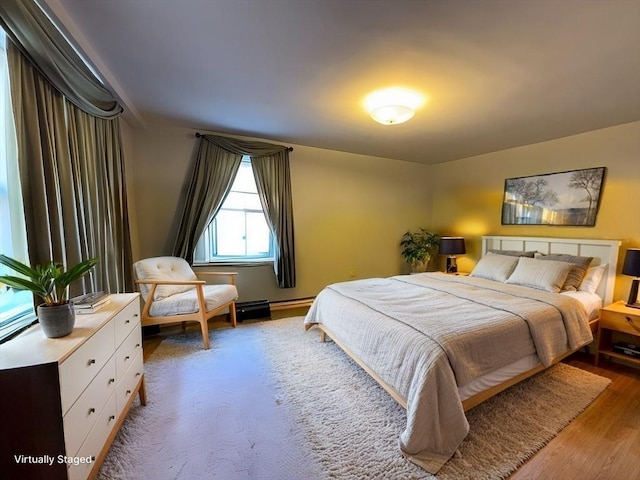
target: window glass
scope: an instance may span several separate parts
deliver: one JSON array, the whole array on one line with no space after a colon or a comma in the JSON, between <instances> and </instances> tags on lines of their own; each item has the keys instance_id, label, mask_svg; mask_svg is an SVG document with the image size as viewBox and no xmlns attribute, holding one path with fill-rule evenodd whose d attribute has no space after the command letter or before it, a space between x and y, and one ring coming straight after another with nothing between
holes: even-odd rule
<instances>
[{"instance_id":1,"label":"window glass","mask_svg":"<svg viewBox=\"0 0 640 480\"><path fill-rule=\"evenodd\" d=\"M24 262L28 263L26 232L18 170L16 135L11 105L6 51L6 38L4 33L0 28L0 233L0 253ZM0 282L0 341L9 337L22 328L35 320L33 305L33 297L30 291L15 291ZM0 274L4 275L8 274L15 275L13 271L0 264Z\"/></svg>"},{"instance_id":2,"label":"window glass","mask_svg":"<svg viewBox=\"0 0 640 480\"><path fill-rule=\"evenodd\" d=\"M210 223L197 245L194 254L194 260L198 263L265 261L273 258L272 236L261 205L249 157L243 157L241 164L231 189L216 217Z\"/></svg>"}]
</instances>

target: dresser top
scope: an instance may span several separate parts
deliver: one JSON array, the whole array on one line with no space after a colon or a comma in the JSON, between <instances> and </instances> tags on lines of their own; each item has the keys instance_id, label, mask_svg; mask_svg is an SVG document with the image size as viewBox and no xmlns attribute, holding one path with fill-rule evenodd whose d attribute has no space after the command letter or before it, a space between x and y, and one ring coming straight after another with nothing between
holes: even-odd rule
<instances>
[{"instance_id":1,"label":"dresser top","mask_svg":"<svg viewBox=\"0 0 640 480\"><path fill-rule=\"evenodd\" d=\"M73 331L70 335L54 339L46 337L39 324L33 325L14 338L0 345L0 369L7 369L54 362L61 362L83 344L96 332L107 323L118 313L134 301L138 301L139 293L111 294L109 303L97 312L92 314L77 314Z\"/></svg>"}]
</instances>

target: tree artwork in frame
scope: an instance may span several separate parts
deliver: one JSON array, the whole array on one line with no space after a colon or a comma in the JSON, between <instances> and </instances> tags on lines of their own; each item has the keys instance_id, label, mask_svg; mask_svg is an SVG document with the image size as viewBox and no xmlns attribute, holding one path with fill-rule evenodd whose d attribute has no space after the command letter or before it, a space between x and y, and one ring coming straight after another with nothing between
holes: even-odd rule
<instances>
[{"instance_id":1,"label":"tree artwork in frame","mask_svg":"<svg viewBox=\"0 0 640 480\"><path fill-rule=\"evenodd\" d=\"M505 181L502 211L502 225L547 225L570 226L595 226L606 167L593 168L507 179Z\"/></svg>"}]
</instances>

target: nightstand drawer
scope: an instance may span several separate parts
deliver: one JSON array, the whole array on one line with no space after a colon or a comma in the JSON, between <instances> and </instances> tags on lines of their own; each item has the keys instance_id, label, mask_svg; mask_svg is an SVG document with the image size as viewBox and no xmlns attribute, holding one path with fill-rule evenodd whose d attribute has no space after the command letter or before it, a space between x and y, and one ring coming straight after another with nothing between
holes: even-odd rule
<instances>
[{"instance_id":1,"label":"nightstand drawer","mask_svg":"<svg viewBox=\"0 0 640 480\"><path fill-rule=\"evenodd\" d=\"M600 327L605 329L609 329L627 333L634 335L640 335L640 315L631 315L621 312L608 311L604 308L601 312Z\"/></svg>"}]
</instances>

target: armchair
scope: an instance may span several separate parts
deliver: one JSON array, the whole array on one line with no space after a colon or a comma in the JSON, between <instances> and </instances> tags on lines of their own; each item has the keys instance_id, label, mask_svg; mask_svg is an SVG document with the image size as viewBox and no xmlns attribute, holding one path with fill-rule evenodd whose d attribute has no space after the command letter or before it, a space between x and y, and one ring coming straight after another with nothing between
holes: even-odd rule
<instances>
[{"instance_id":1,"label":"armchair","mask_svg":"<svg viewBox=\"0 0 640 480\"><path fill-rule=\"evenodd\" d=\"M229 284L207 285L205 281L199 279L186 261L182 258L165 256L140 260L134 264L135 282L138 286L144 302L141 319L142 326L192 321L200 323L205 350L209 349L208 320L228 309L232 326L236 327L236 317L235 304L238 294L235 282L236 272L198 272L202 274L228 277Z\"/></svg>"}]
</instances>

